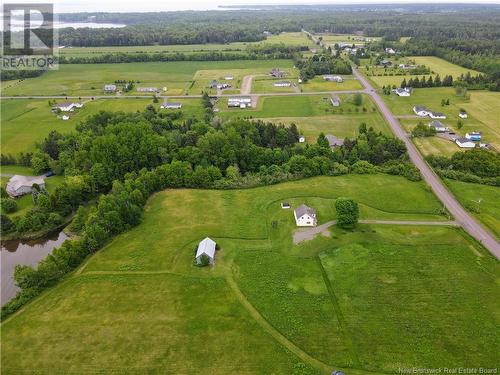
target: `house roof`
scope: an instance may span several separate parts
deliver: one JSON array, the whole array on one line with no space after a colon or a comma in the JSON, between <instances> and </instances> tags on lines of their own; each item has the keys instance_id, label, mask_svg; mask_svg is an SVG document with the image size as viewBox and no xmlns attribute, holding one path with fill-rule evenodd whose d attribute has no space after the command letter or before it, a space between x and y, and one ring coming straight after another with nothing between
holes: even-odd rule
<instances>
[{"instance_id":1,"label":"house roof","mask_svg":"<svg viewBox=\"0 0 500 375\"><path fill-rule=\"evenodd\" d=\"M182 103L178 102L164 102L163 105L165 107L181 107L182 105Z\"/></svg>"},{"instance_id":2,"label":"house roof","mask_svg":"<svg viewBox=\"0 0 500 375\"><path fill-rule=\"evenodd\" d=\"M58 108L65 107L66 107L74 105L76 103L70 102L61 102L63 103L58 103L54 106L56 107L60 107Z\"/></svg>"},{"instance_id":3,"label":"house roof","mask_svg":"<svg viewBox=\"0 0 500 375\"><path fill-rule=\"evenodd\" d=\"M13 175L15 176L11 177L6 187L10 190L16 191L21 188L24 187L32 187L34 183L35 184L42 185L44 184L44 177L42 176L33 176Z\"/></svg>"},{"instance_id":4,"label":"house roof","mask_svg":"<svg viewBox=\"0 0 500 375\"><path fill-rule=\"evenodd\" d=\"M435 120L432 120L429 124L429 126L441 128L441 127L444 128L445 126L444 124L439 121Z\"/></svg>"},{"instance_id":5,"label":"house roof","mask_svg":"<svg viewBox=\"0 0 500 375\"><path fill-rule=\"evenodd\" d=\"M309 207L304 204L302 204L294 210L297 218L301 217L306 214L312 217L314 217L316 216L316 212L313 208Z\"/></svg>"},{"instance_id":6,"label":"house roof","mask_svg":"<svg viewBox=\"0 0 500 375\"><path fill-rule=\"evenodd\" d=\"M417 112L424 111L428 111L428 109L426 107L417 105L415 107L414 105L414 110Z\"/></svg>"},{"instance_id":7,"label":"house roof","mask_svg":"<svg viewBox=\"0 0 500 375\"><path fill-rule=\"evenodd\" d=\"M211 239L208 237L204 238L199 244L197 249L196 258L204 254L208 256L213 259L215 254L216 247L216 243Z\"/></svg>"},{"instance_id":8,"label":"house roof","mask_svg":"<svg viewBox=\"0 0 500 375\"><path fill-rule=\"evenodd\" d=\"M437 116L442 117L440 116L445 116L445 114L440 112L431 112L433 116Z\"/></svg>"},{"instance_id":9,"label":"house roof","mask_svg":"<svg viewBox=\"0 0 500 375\"><path fill-rule=\"evenodd\" d=\"M330 147L339 146L343 145L344 142L343 139L340 139L330 134L328 134L325 136L329 143Z\"/></svg>"},{"instance_id":10,"label":"house roof","mask_svg":"<svg viewBox=\"0 0 500 375\"><path fill-rule=\"evenodd\" d=\"M469 142L473 143L474 142L469 139L465 138L460 137L462 138L458 138L454 141L461 143L465 143Z\"/></svg>"}]
</instances>

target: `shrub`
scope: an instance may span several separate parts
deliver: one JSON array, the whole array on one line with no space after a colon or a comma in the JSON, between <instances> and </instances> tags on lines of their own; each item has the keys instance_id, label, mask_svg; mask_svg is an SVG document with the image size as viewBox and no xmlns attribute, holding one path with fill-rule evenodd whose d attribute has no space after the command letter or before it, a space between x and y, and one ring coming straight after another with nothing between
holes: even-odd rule
<instances>
[{"instance_id":1,"label":"shrub","mask_svg":"<svg viewBox=\"0 0 500 375\"><path fill-rule=\"evenodd\" d=\"M335 206L337 213L337 224L342 228L347 229L351 229L355 227L358 221L359 217L359 208L357 202L351 199L347 198L338 198L335 202Z\"/></svg>"},{"instance_id":2,"label":"shrub","mask_svg":"<svg viewBox=\"0 0 500 375\"><path fill-rule=\"evenodd\" d=\"M4 212L9 213L15 212L17 209L17 203L14 199L10 198L2 198L0 202L1 202L1 207Z\"/></svg>"},{"instance_id":3,"label":"shrub","mask_svg":"<svg viewBox=\"0 0 500 375\"><path fill-rule=\"evenodd\" d=\"M367 161L363 160L361 160L356 162L351 166L351 170L353 173L360 174L371 174L376 173L376 169L374 165L373 165Z\"/></svg>"}]
</instances>

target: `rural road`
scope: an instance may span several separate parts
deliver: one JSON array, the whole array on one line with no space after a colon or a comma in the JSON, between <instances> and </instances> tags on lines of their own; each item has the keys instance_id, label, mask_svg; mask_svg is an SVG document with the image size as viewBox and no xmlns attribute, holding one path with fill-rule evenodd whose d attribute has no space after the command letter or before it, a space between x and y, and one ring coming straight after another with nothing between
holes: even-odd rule
<instances>
[{"instance_id":1,"label":"rural road","mask_svg":"<svg viewBox=\"0 0 500 375\"><path fill-rule=\"evenodd\" d=\"M426 162L422 156L400 125L397 119L392 113L368 80L353 67L353 74L362 84L365 88L364 92L371 96L391 128L396 137L400 138L406 145L410 159L419 170L423 178L432 189L436 195L451 214L459 225L470 235L478 241L494 255L498 259L500 259L500 245L494 236L473 218L460 204Z\"/></svg>"},{"instance_id":2,"label":"rural road","mask_svg":"<svg viewBox=\"0 0 500 375\"><path fill-rule=\"evenodd\" d=\"M408 225L431 226L460 226L456 221L418 221L396 220L359 220L358 223L363 224L395 225ZM331 226L336 224L337 220L332 220L320 225L315 227L305 228L301 228L296 230L293 235L293 243L297 244L304 241L312 240L317 235L324 232ZM329 237L329 231L328 233L326 233Z\"/></svg>"}]
</instances>

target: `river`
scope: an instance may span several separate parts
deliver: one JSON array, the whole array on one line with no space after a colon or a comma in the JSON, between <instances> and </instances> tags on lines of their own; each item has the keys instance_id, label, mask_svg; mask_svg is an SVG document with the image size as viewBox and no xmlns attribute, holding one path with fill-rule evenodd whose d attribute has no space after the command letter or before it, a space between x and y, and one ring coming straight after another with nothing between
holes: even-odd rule
<instances>
[{"instance_id":1,"label":"river","mask_svg":"<svg viewBox=\"0 0 500 375\"><path fill-rule=\"evenodd\" d=\"M2 242L0 254L1 295L0 302L2 306L15 296L20 289L15 285L14 278L14 270L16 265L30 265L35 266L55 248L60 246L68 237L63 231L51 234L44 238L35 240L21 241L15 240Z\"/></svg>"}]
</instances>

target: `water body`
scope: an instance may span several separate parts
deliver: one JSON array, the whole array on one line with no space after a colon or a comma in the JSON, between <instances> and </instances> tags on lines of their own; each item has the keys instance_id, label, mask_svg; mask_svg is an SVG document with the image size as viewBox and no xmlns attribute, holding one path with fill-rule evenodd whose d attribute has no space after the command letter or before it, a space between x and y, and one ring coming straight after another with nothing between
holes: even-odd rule
<instances>
[{"instance_id":1,"label":"water body","mask_svg":"<svg viewBox=\"0 0 500 375\"><path fill-rule=\"evenodd\" d=\"M15 296L20 289L15 285L14 278L14 270L16 265L28 265L35 266L50 253L55 248L60 246L68 237L63 231L51 234L42 239L23 241L14 240L2 242L0 253L1 296L0 301L2 306Z\"/></svg>"}]
</instances>

